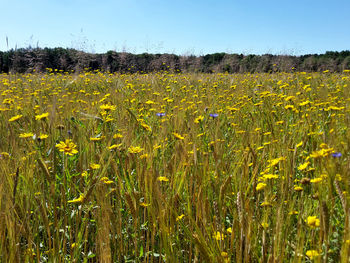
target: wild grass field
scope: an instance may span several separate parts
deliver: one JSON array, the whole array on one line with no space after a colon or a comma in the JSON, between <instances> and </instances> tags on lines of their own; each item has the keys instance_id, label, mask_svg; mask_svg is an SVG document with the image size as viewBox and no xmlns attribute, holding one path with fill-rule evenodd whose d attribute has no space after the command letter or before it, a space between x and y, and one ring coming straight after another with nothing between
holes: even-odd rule
<instances>
[{"instance_id":1,"label":"wild grass field","mask_svg":"<svg viewBox=\"0 0 350 263\"><path fill-rule=\"evenodd\" d=\"M350 70L339 74L326 71L321 73L227 74L175 74L168 72L144 74L109 74L96 71L76 74L50 70L45 74L0 74L0 206L0 262L349 262L350 252L349 204L350 178L349 146L350 134Z\"/></svg>"}]
</instances>

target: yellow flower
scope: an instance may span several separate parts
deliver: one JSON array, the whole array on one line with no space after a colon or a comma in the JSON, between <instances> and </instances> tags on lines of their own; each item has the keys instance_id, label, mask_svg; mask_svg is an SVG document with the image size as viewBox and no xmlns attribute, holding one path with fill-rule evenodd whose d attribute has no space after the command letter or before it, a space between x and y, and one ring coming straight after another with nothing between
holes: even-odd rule
<instances>
[{"instance_id":1,"label":"yellow flower","mask_svg":"<svg viewBox=\"0 0 350 263\"><path fill-rule=\"evenodd\" d=\"M83 195L82 193L78 198L71 200L68 201L68 203L80 203L84 201L85 197L84 193Z\"/></svg>"},{"instance_id":2,"label":"yellow flower","mask_svg":"<svg viewBox=\"0 0 350 263\"><path fill-rule=\"evenodd\" d=\"M306 162L298 166L299 171L300 170L304 170L309 166L310 162Z\"/></svg>"},{"instance_id":3,"label":"yellow flower","mask_svg":"<svg viewBox=\"0 0 350 263\"><path fill-rule=\"evenodd\" d=\"M90 167L92 170L96 170L100 168L101 166L98 164L91 163L90 166Z\"/></svg>"},{"instance_id":4,"label":"yellow flower","mask_svg":"<svg viewBox=\"0 0 350 263\"><path fill-rule=\"evenodd\" d=\"M177 133L173 132L173 134L176 139L183 140L184 138L184 137Z\"/></svg>"},{"instance_id":5,"label":"yellow flower","mask_svg":"<svg viewBox=\"0 0 350 263\"><path fill-rule=\"evenodd\" d=\"M152 132L152 130L150 126L142 122L139 124L146 130Z\"/></svg>"},{"instance_id":6,"label":"yellow flower","mask_svg":"<svg viewBox=\"0 0 350 263\"><path fill-rule=\"evenodd\" d=\"M144 154L140 156L140 159L146 159L148 156L148 154Z\"/></svg>"},{"instance_id":7,"label":"yellow flower","mask_svg":"<svg viewBox=\"0 0 350 263\"><path fill-rule=\"evenodd\" d=\"M300 212L294 210L290 212L289 211L289 215L298 215L299 213Z\"/></svg>"},{"instance_id":8,"label":"yellow flower","mask_svg":"<svg viewBox=\"0 0 350 263\"><path fill-rule=\"evenodd\" d=\"M303 145L303 142L302 141L296 145L296 149L297 148Z\"/></svg>"},{"instance_id":9,"label":"yellow flower","mask_svg":"<svg viewBox=\"0 0 350 263\"><path fill-rule=\"evenodd\" d=\"M108 184L112 184L115 182L111 180L104 180L103 183Z\"/></svg>"},{"instance_id":10,"label":"yellow flower","mask_svg":"<svg viewBox=\"0 0 350 263\"><path fill-rule=\"evenodd\" d=\"M265 222L262 222L261 225L264 229L268 228L269 224Z\"/></svg>"},{"instance_id":11,"label":"yellow flower","mask_svg":"<svg viewBox=\"0 0 350 263\"><path fill-rule=\"evenodd\" d=\"M304 189L300 186L294 186L294 190L298 192L302 191Z\"/></svg>"},{"instance_id":12,"label":"yellow flower","mask_svg":"<svg viewBox=\"0 0 350 263\"><path fill-rule=\"evenodd\" d=\"M147 207L151 204L148 203L142 202L141 201L140 206L145 207Z\"/></svg>"},{"instance_id":13,"label":"yellow flower","mask_svg":"<svg viewBox=\"0 0 350 263\"><path fill-rule=\"evenodd\" d=\"M227 235L223 235L225 234L219 232L218 230L215 235L214 233L214 237L213 235L214 239L215 239L219 241L224 239L226 236Z\"/></svg>"},{"instance_id":14,"label":"yellow flower","mask_svg":"<svg viewBox=\"0 0 350 263\"><path fill-rule=\"evenodd\" d=\"M308 256L311 260L315 258L316 257L320 256L319 252L315 250L309 250L306 252L306 256Z\"/></svg>"},{"instance_id":15,"label":"yellow flower","mask_svg":"<svg viewBox=\"0 0 350 263\"><path fill-rule=\"evenodd\" d=\"M186 215L182 214L176 218L176 221L178 221L182 219L182 218Z\"/></svg>"},{"instance_id":16,"label":"yellow flower","mask_svg":"<svg viewBox=\"0 0 350 263\"><path fill-rule=\"evenodd\" d=\"M135 154L139 153L143 151L143 148L142 148L138 146L134 147L135 146L131 146L128 148L128 152L130 153L134 153Z\"/></svg>"},{"instance_id":17,"label":"yellow flower","mask_svg":"<svg viewBox=\"0 0 350 263\"><path fill-rule=\"evenodd\" d=\"M266 179L277 179L278 177L278 175L274 174L267 174L263 175L263 178Z\"/></svg>"},{"instance_id":18,"label":"yellow flower","mask_svg":"<svg viewBox=\"0 0 350 263\"><path fill-rule=\"evenodd\" d=\"M17 115L15 116L14 116L7 121L12 122L13 122L23 117L23 115Z\"/></svg>"},{"instance_id":19,"label":"yellow flower","mask_svg":"<svg viewBox=\"0 0 350 263\"><path fill-rule=\"evenodd\" d=\"M10 154L6 152L1 152L0 155L1 156L0 158L1 160L1 157L4 158L9 158L10 156Z\"/></svg>"},{"instance_id":20,"label":"yellow flower","mask_svg":"<svg viewBox=\"0 0 350 263\"><path fill-rule=\"evenodd\" d=\"M73 143L71 139L66 139L65 142L62 141L58 144L56 146L59 150L60 151L65 153L66 154L71 156L76 154L79 152L76 149L77 146Z\"/></svg>"},{"instance_id":21,"label":"yellow flower","mask_svg":"<svg viewBox=\"0 0 350 263\"><path fill-rule=\"evenodd\" d=\"M157 144L153 146L153 150L156 150L162 148L162 145L161 144Z\"/></svg>"},{"instance_id":22,"label":"yellow flower","mask_svg":"<svg viewBox=\"0 0 350 263\"><path fill-rule=\"evenodd\" d=\"M99 141L103 138L100 137L90 137L90 141Z\"/></svg>"},{"instance_id":23,"label":"yellow flower","mask_svg":"<svg viewBox=\"0 0 350 263\"><path fill-rule=\"evenodd\" d=\"M49 113L44 113L40 115L36 115L35 118L35 120L41 120L48 117L49 115Z\"/></svg>"},{"instance_id":24,"label":"yellow flower","mask_svg":"<svg viewBox=\"0 0 350 263\"><path fill-rule=\"evenodd\" d=\"M116 110L116 106L108 104L104 104L100 106L100 109L106 111L112 111Z\"/></svg>"},{"instance_id":25,"label":"yellow flower","mask_svg":"<svg viewBox=\"0 0 350 263\"><path fill-rule=\"evenodd\" d=\"M312 228L319 227L320 225L320 220L315 216L309 216L306 221L306 222L308 225L309 226Z\"/></svg>"},{"instance_id":26,"label":"yellow flower","mask_svg":"<svg viewBox=\"0 0 350 263\"><path fill-rule=\"evenodd\" d=\"M199 116L195 119L194 123L198 123L197 124L204 120L204 116L200 115L202 116Z\"/></svg>"},{"instance_id":27,"label":"yellow flower","mask_svg":"<svg viewBox=\"0 0 350 263\"><path fill-rule=\"evenodd\" d=\"M294 106L292 105L287 105L286 104L285 109L294 109Z\"/></svg>"},{"instance_id":28,"label":"yellow flower","mask_svg":"<svg viewBox=\"0 0 350 263\"><path fill-rule=\"evenodd\" d=\"M161 176L156 179L161 182L166 182L170 180L166 177L162 176Z\"/></svg>"},{"instance_id":29,"label":"yellow flower","mask_svg":"<svg viewBox=\"0 0 350 263\"><path fill-rule=\"evenodd\" d=\"M115 139L119 138L123 138L123 135L119 133L115 134L114 134L113 138Z\"/></svg>"},{"instance_id":30,"label":"yellow flower","mask_svg":"<svg viewBox=\"0 0 350 263\"><path fill-rule=\"evenodd\" d=\"M299 106L304 106L312 103L308 100L305 101L300 103L299 102Z\"/></svg>"},{"instance_id":31,"label":"yellow flower","mask_svg":"<svg viewBox=\"0 0 350 263\"><path fill-rule=\"evenodd\" d=\"M48 138L48 135L46 134L41 134L37 137L42 140Z\"/></svg>"},{"instance_id":32,"label":"yellow flower","mask_svg":"<svg viewBox=\"0 0 350 263\"><path fill-rule=\"evenodd\" d=\"M19 138L27 138L32 137L35 135L32 133L23 133L19 135Z\"/></svg>"},{"instance_id":33,"label":"yellow flower","mask_svg":"<svg viewBox=\"0 0 350 263\"><path fill-rule=\"evenodd\" d=\"M269 167L272 167L276 165L280 162L283 161L287 160L286 159L285 157L280 157L275 159L269 160L268 159L269 164Z\"/></svg>"},{"instance_id":34,"label":"yellow flower","mask_svg":"<svg viewBox=\"0 0 350 263\"><path fill-rule=\"evenodd\" d=\"M122 143L118 144L114 144L108 147L109 150L120 148L122 145Z\"/></svg>"},{"instance_id":35,"label":"yellow flower","mask_svg":"<svg viewBox=\"0 0 350 263\"><path fill-rule=\"evenodd\" d=\"M331 154L331 153L335 151L334 150L333 148L330 148L326 149L324 148L318 151L315 151L310 154L310 157L313 158L326 157Z\"/></svg>"},{"instance_id":36,"label":"yellow flower","mask_svg":"<svg viewBox=\"0 0 350 263\"><path fill-rule=\"evenodd\" d=\"M264 207L271 206L271 203L267 201L263 201L265 202L262 202L260 206Z\"/></svg>"},{"instance_id":37,"label":"yellow flower","mask_svg":"<svg viewBox=\"0 0 350 263\"><path fill-rule=\"evenodd\" d=\"M263 189L268 185L264 183L258 183L256 187L256 190L259 191Z\"/></svg>"},{"instance_id":38,"label":"yellow flower","mask_svg":"<svg viewBox=\"0 0 350 263\"><path fill-rule=\"evenodd\" d=\"M317 183L322 182L323 178L321 177L317 177L317 178L312 179L311 178L310 183Z\"/></svg>"}]
</instances>

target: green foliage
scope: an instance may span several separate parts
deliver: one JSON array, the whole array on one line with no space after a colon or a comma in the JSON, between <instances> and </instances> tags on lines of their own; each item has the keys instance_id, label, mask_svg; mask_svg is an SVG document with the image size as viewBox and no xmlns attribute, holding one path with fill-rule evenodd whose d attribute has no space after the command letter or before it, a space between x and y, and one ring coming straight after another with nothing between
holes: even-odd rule
<instances>
[{"instance_id":1,"label":"green foliage","mask_svg":"<svg viewBox=\"0 0 350 263\"><path fill-rule=\"evenodd\" d=\"M72 49L56 48L30 48L26 49L11 50L4 52L0 52L0 72L10 73L9 72L17 73L31 72L35 69L38 72L45 72L47 68L60 70L67 72L75 71L80 72L88 70L98 70L106 72L134 73L138 72L143 73L158 71L171 70L174 72L202 72L206 73L217 72L240 73L253 72L269 73L278 71L281 72L304 71L308 72L323 71L327 69L333 72L340 72L345 69L349 69L349 63L350 51L332 52L328 51L324 54L318 54L298 56L276 55L267 54L261 55L251 55L219 53L209 54L202 56L180 56L172 54L151 54L145 53L136 55L124 52L118 53L113 51L109 51L104 54L92 54L86 53Z\"/></svg>"}]
</instances>

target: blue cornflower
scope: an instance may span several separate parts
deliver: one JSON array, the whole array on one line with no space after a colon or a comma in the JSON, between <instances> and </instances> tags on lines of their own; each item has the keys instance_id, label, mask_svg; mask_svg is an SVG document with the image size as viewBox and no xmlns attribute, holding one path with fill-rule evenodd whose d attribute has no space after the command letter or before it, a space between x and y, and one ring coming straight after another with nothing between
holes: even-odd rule
<instances>
[{"instance_id":1,"label":"blue cornflower","mask_svg":"<svg viewBox=\"0 0 350 263\"><path fill-rule=\"evenodd\" d=\"M218 114L216 113L210 113L209 116L213 118L219 117L218 116Z\"/></svg>"},{"instance_id":2,"label":"blue cornflower","mask_svg":"<svg viewBox=\"0 0 350 263\"><path fill-rule=\"evenodd\" d=\"M339 152L334 152L336 153L332 153L332 157L337 158L341 157L343 155Z\"/></svg>"},{"instance_id":3,"label":"blue cornflower","mask_svg":"<svg viewBox=\"0 0 350 263\"><path fill-rule=\"evenodd\" d=\"M156 113L156 114L158 117L162 117L166 115L165 113Z\"/></svg>"}]
</instances>

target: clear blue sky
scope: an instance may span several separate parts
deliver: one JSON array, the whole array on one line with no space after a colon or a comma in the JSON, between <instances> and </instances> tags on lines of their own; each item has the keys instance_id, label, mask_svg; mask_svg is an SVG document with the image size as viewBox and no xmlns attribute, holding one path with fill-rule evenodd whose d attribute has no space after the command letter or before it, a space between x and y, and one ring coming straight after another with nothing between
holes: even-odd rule
<instances>
[{"instance_id":1,"label":"clear blue sky","mask_svg":"<svg viewBox=\"0 0 350 263\"><path fill-rule=\"evenodd\" d=\"M82 49L88 52L102 53L108 50L125 51L136 53L161 53L192 54L198 55L219 52L254 54L270 53L275 54L296 54L322 53L329 50L338 51L350 49L350 0L327 1L323 0L215 0L177 0L173 1L149 0L94 0L0 0L1 12L0 39L0 50L5 50L9 48L34 46L45 47L65 47ZM8 36L8 47L6 42Z\"/></svg>"}]
</instances>

